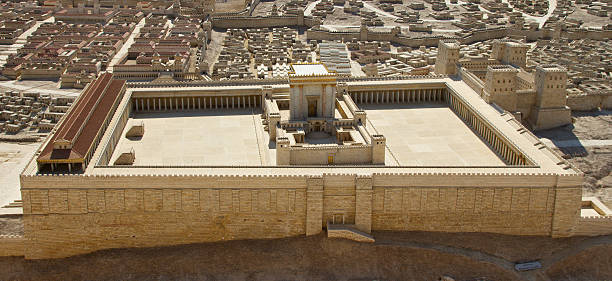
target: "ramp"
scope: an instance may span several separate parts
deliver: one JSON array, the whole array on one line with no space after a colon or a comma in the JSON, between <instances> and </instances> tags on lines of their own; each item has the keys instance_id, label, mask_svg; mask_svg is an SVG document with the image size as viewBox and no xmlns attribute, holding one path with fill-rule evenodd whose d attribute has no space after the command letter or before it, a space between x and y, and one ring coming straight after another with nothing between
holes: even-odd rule
<instances>
[{"instance_id":1,"label":"ramp","mask_svg":"<svg viewBox=\"0 0 612 281\"><path fill-rule=\"evenodd\" d=\"M327 232L328 238L342 238L351 240L359 242L363 242L372 243L376 241L373 236L367 233L361 231L357 229L354 225L344 224L333 224L329 222L327 224Z\"/></svg>"}]
</instances>

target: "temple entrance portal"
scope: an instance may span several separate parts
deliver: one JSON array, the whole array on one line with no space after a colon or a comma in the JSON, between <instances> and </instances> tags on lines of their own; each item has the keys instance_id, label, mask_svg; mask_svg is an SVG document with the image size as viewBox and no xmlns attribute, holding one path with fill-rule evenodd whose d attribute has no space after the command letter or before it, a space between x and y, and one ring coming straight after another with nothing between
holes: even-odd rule
<instances>
[{"instance_id":1,"label":"temple entrance portal","mask_svg":"<svg viewBox=\"0 0 612 281\"><path fill-rule=\"evenodd\" d=\"M308 117L316 117L317 115L317 100L315 99L309 99L308 102Z\"/></svg>"},{"instance_id":2,"label":"temple entrance portal","mask_svg":"<svg viewBox=\"0 0 612 281\"><path fill-rule=\"evenodd\" d=\"M345 224L345 215L342 213L335 213L337 214L333 214L332 219L332 223L335 224Z\"/></svg>"}]
</instances>

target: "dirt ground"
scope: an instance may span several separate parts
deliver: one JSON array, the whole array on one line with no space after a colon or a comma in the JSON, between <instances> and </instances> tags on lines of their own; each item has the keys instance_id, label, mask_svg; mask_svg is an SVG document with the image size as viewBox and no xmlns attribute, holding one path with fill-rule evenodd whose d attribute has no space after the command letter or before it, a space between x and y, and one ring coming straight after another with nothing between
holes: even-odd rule
<instances>
[{"instance_id":1,"label":"dirt ground","mask_svg":"<svg viewBox=\"0 0 612 281\"><path fill-rule=\"evenodd\" d=\"M204 56L204 60L208 65L209 68L208 71L211 71L213 66L217 61L218 57L220 53L223 48L223 42L226 34L224 29L213 29L211 35L211 40L206 49Z\"/></svg>"},{"instance_id":2,"label":"dirt ground","mask_svg":"<svg viewBox=\"0 0 612 281\"><path fill-rule=\"evenodd\" d=\"M255 16L266 16L272 11L272 7L275 3L279 12L280 11L282 7L291 1L285 0L277 0L275 1L262 1L258 4L257 5L253 11L252 15Z\"/></svg>"},{"instance_id":3,"label":"dirt ground","mask_svg":"<svg viewBox=\"0 0 612 281\"><path fill-rule=\"evenodd\" d=\"M586 9L587 5L576 5L574 11L566 18L574 20L580 20L584 22L583 26L588 27L601 27L611 22L609 17L601 17L589 14L588 14Z\"/></svg>"},{"instance_id":4,"label":"dirt ground","mask_svg":"<svg viewBox=\"0 0 612 281\"><path fill-rule=\"evenodd\" d=\"M14 216L12 217L0 217L0 235L23 235L23 225L22 220L20 216Z\"/></svg>"},{"instance_id":5,"label":"dirt ground","mask_svg":"<svg viewBox=\"0 0 612 281\"><path fill-rule=\"evenodd\" d=\"M524 237L476 233L447 234L443 233L412 232L408 233L375 232L376 242L372 244L327 238L323 235L270 240L240 241L185 245L159 248L123 249L108 250L63 259L49 260L25 260L21 257L10 257L0 258L0 280L7 280L172 280L437 280L441 275L450 276L458 280L546 280L547 275L554 280L603 280L612 278L612 259L610 254L612 235L592 238L578 237L563 239L553 239L546 237ZM523 273L513 271L514 262L540 259L544 269Z\"/></svg>"},{"instance_id":6,"label":"dirt ground","mask_svg":"<svg viewBox=\"0 0 612 281\"><path fill-rule=\"evenodd\" d=\"M583 185L583 196L597 196L610 207L612 207L612 146L592 146L588 147L578 146L560 147L557 151L560 153L585 174L585 181ZM599 111L597 112L579 112L573 113L573 124L556 129L537 132L536 135L542 138L547 138L553 141L582 140L612 140L612 112L608 111Z\"/></svg>"}]
</instances>

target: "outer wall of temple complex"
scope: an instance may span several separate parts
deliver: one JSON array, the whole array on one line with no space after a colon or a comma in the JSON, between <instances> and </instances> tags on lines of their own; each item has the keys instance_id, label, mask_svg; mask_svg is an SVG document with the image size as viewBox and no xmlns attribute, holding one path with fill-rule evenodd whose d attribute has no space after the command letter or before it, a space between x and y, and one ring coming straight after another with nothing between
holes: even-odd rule
<instances>
[{"instance_id":1,"label":"outer wall of temple complex","mask_svg":"<svg viewBox=\"0 0 612 281\"><path fill-rule=\"evenodd\" d=\"M578 218L581 200L581 176L537 175L487 175L454 173L444 174L373 174L355 175L324 174L317 176L56 176L22 176L22 190L26 239L25 258L59 258L108 248L157 246L239 239L263 239L316 234L321 232L327 221L343 219L365 232L378 230L472 232L488 232L518 235L550 235L554 237L570 236Z\"/></svg>"},{"instance_id":2,"label":"outer wall of temple complex","mask_svg":"<svg viewBox=\"0 0 612 281\"><path fill-rule=\"evenodd\" d=\"M222 97L220 106L233 104L234 96L249 96L247 106L263 107L265 94L273 90L268 84L219 88L215 86L130 89L103 87L104 83L117 84L106 75L91 85L77 102L97 95L86 94L100 89L100 99L115 98L111 112L99 127L89 166L83 164L83 174L49 173L44 163L32 161L21 175L25 238L23 251L26 259L59 258L110 248L146 247L242 239L266 239L319 234L329 223L349 225L365 233L382 230L460 232L486 232L517 235L561 236L610 234L610 217L581 217L583 175L551 151L509 114L496 111L465 83L445 76L414 77L402 80L378 79L347 79L337 84L340 97L361 102L404 103L438 100L443 102L505 162L500 166L404 166L392 167L380 165L322 166L108 166L110 155L121 135L131 110L160 109L160 98L181 98L181 103L167 104L176 110L195 108L194 98ZM51 139L59 132L53 132L43 145L60 150ZM276 85L279 91L289 91L292 84ZM68 113L62 121L72 120Z\"/></svg>"}]
</instances>

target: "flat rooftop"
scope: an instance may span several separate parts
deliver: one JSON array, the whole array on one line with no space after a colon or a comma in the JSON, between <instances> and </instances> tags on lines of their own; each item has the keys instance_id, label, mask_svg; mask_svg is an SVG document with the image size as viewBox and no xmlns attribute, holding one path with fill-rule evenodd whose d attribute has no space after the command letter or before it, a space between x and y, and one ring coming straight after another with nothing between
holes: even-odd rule
<instances>
[{"instance_id":1,"label":"flat rooftop","mask_svg":"<svg viewBox=\"0 0 612 281\"><path fill-rule=\"evenodd\" d=\"M325 66L322 64L291 64L292 68L294 72L294 75L298 76L317 75L326 75L330 74L327 70Z\"/></svg>"},{"instance_id":2,"label":"flat rooftop","mask_svg":"<svg viewBox=\"0 0 612 281\"><path fill-rule=\"evenodd\" d=\"M369 122L366 126L372 126L376 132L382 134L386 137L387 155L385 159L386 165L395 166L501 166L506 165L488 145L461 120L452 110L445 105L439 104L411 104L407 105L397 104L389 105L363 104L359 106L366 111Z\"/></svg>"},{"instance_id":3,"label":"flat rooftop","mask_svg":"<svg viewBox=\"0 0 612 281\"><path fill-rule=\"evenodd\" d=\"M121 153L135 149L135 166L185 166L206 165L258 166L262 165L262 158L260 154L259 138L263 132L258 110L254 112L250 109L236 109L230 110L175 112L136 113L129 120L118 144L113 153L110 166ZM132 124L139 124L144 123L144 136L139 139L129 139L124 136ZM265 145L266 149L268 145L266 141Z\"/></svg>"}]
</instances>

